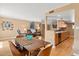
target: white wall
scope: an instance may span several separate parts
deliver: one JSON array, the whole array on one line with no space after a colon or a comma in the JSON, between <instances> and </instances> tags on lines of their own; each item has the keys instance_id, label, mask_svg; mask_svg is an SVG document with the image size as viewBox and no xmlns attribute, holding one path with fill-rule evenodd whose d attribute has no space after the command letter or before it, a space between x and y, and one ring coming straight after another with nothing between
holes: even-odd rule
<instances>
[{"instance_id":1,"label":"white wall","mask_svg":"<svg viewBox=\"0 0 79 59\"><path fill-rule=\"evenodd\" d=\"M50 42L53 46L54 48L55 44L55 34L53 30L49 30L45 32L47 33L46 34L45 39L46 37L45 41Z\"/></svg>"}]
</instances>

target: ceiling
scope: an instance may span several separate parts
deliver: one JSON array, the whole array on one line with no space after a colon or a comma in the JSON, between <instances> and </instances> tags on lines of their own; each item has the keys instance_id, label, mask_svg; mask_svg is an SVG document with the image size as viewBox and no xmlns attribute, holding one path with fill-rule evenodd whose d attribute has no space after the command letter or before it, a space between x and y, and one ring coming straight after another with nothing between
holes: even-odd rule
<instances>
[{"instance_id":1,"label":"ceiling","mask_svg":"<svg viewBox=\"0 0 79 59\"><path fill-rule=\"evenodd\" d=\"M22 19L32 21L39 21L44 20L45 16L45 13L52 9L66 5L66 3L0 3L0 16L4 16L12 18Z\"/></svg>"}]
</instances>

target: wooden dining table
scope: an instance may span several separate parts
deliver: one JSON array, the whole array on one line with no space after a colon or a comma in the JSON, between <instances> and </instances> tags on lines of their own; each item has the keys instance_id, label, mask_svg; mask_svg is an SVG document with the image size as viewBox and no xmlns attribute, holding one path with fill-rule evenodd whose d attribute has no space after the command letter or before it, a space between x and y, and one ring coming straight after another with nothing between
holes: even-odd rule
<instances>
[{"instance_id":1,"label":"wooden dining table","mask_svg":"<svg viewBox=\"0 0 79 59\"><path fill-rule=\"evenodd\" d=\"M18 44L19 44L23 47L28 50L30 56L31 54L31 52L42 47L44 47L49 44L51 43L49 42L47 42L43 40L36 39L28 40L24 38L17 38L16 40Z\"/></svg>"}]
</instances>

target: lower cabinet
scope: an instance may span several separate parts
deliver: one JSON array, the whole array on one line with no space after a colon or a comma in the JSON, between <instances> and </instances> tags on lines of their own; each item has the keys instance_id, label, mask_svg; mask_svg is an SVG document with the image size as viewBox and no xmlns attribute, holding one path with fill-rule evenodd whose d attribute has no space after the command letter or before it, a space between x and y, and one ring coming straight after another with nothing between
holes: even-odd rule
<instances>
[{"instance_id":1,"label":"lower cabinet","mask_svg":"<svg viewBox=\"0 0 79 59\"><path fill-rule=\"evenodd\" d=\"M58 37L57 33L55 33L55 46L59 44Z\"/></svg>"},{"instance_id":2,"label":"lower cabinet","mask_svg":"<svg viewBox=\"0 0 79 59\"><path fill-rule=\"evenodd\" d=\"M65 32L55 33L55 45L58 45L59 44L70 37L70 36L69 32L67 32L63 31Z\"/></svg>"}]
</instances>

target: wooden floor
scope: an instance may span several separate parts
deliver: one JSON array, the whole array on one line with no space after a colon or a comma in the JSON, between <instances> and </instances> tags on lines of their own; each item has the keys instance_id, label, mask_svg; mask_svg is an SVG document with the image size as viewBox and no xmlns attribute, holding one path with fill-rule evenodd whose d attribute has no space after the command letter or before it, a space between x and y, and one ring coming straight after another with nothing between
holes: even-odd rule
<instances>
[{"instance_id":1,"label":"wooden floor","mask_svg":"<svg viewBox=\"0 0 79 59\"><path fill-rule=\"evenodd\" d=\"M51 55L52 56L71 56L73 52L72 46L73 44L73 40L74 39L70 38L66 40L61 43L57 46L55 47L57 48L52 48Z\"/></svg>"}]
</instances>

